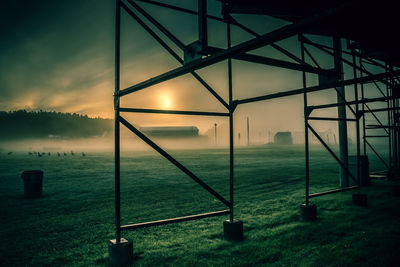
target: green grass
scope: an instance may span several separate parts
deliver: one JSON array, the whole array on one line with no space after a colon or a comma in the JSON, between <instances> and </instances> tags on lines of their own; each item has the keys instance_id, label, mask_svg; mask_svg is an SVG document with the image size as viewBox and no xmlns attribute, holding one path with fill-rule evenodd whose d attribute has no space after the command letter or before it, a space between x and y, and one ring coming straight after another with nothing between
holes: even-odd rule
<instances>
[{"instance_id":1,"label":"green grass","mask_svg":"<svg viewBox=\"0 0 400 267\"><path fill-rule=\"evenodd\" d=\"M235 217L244 221L245 240L241 242L229 242L223 239L222 222L226 216L123 232L123 237L133 239L136 260L133 265L144 266L252 266L256 265L275 266L398 266L400 262L400 199L389 195L390 183L384 180L374 180L373 185L362 190L368 194L369 207L358 207L351 204L351 191L312 199L318 208L318 221L310 223L299 221L299 205L304 202L304 153L302 147L254 147L237 149L235 156ZM112 154L90 154L84 157L78 155L63 157L48 156L40 158L21 154L6 155L2 153L0 157L0 266L53 266L57 265L78 266L108 265L107 241L114 238L114 167ZM134 223L225 209L225 207L164 159L152 152L127 152L122 155L121 172L122 224ZM228 151L223 149L192 151L171 151L175 157L227 199L229 190ZM325 150L313 148L311 152L311 193L338 187L338 166ZM28 169L44 169L44 194L40 199L32 200L23 198L23 182L19 174ZM382 168L376 160L370 158L372 170Z\"/></svg>"}]
</instances>

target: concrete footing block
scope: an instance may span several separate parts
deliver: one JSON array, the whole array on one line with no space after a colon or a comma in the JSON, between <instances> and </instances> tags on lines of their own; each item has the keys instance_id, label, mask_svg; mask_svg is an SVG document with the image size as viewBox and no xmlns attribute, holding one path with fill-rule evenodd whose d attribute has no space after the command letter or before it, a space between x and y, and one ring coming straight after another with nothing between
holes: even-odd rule
<instances>
[{"instance_id":1,"label":"concrete footing block","mask_svg":"<svg viewBox=\"0 0 400 267\"><path fill-rule=\"evenodd\" d=\"M109 260L109 264L112 266L125 266L130 264L133 260L133 242L124 238L121 238L119 243L116 242L116 239L110 240L108 243Z\"/></svg>"},{"instance_id":2,"label":"concrete footing block","mask_svg":"<svg viewBox=\"0 0 400 267\"><path fill-rule=\"evenodd\" d=\"M391 188L391 192L393 196L400 197L400 184L395 184L397 185L392 185Z\"/></svg>"},{"instance_id":3,"label":"concrete footing block","mask_svg":"<svg viewBox=\"0 0 400 267\"><path fill-rule=\"evenodd\" d=\"M233 241L239 241L243 240L243 222L239 220L233 220L232 222L229 220L227 220L223 222L223 224L224 236L226 240Z\"/></svg>"},{"instance_id":4,"label":"concrete footing block","mask_svg":"<svg viewBox=\"0 0 400 267\"><path fill-rule=\"evenodd\" d=\"M398 168L392 167L391 167L388 172L387 177L388 175L388 180L394 181L400 178L400 170Z\"/></svg>"},{"instance_id":5,"label":"concrete footing block","mask_svg":"<svg viewBox=\"0 0 400 267\"><path fill-rule=\"evenodd\" d=\"M355 193L357 194L353 194L352 197L353 204L359 206L367 206L367 195L365 194L361 194Z\"/></svg>"},{"instance_id":6,"label":"concrete footing block","mask_svg":"<svg viewBox=\"0 0 400 267\"><path fill-rule=\"evenodd\" d=\"M301 220L306 221L313 221L317 220L317 206L313 204L307 204L309 205L303 204L301 205L300 206L300 210Z\"/></svg>"}]
</instances>

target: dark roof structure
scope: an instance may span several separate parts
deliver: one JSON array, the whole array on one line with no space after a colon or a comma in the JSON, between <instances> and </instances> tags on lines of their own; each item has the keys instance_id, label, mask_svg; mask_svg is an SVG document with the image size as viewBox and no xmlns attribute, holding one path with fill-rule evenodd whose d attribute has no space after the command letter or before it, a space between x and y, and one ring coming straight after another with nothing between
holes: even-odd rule
<instances>
[{"instance_id":1,"label":"dark roof structure","mask_svg":"<svg viewBox=\"0 0 400 267\"><path fill-rule=\"evenodd\" d=\"M314 34L344 38L354 41L354 45L361 50L364 54L373 58L385 61L397 66L400 66L400 38L397 37L398 17L398 13L397 2L385 0L381 1L347 1L341 0L321 1L317 0L301 1L290 0L272 1L242 0L223 0L221 1L227 3L226 8L228 13L250 14L264 14L291 22L296 22L331 9L333 13L318 23L304 29L303 33L308 34Z\"/></svg>"}]
</instances>

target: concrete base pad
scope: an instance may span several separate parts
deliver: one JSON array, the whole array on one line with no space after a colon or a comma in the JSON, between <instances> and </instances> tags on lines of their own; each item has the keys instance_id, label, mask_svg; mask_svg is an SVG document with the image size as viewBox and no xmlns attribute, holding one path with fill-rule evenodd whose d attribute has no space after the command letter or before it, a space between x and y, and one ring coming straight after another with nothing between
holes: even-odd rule
<instances>
[{"instance_id":1,"label":"concrete base pad","mask_svg":"<svg viewBox=\"0 0 400 267\"><path fill-rule=\"evenodd\" d=\"M312 204L306 205L307 204L303 204L301 205L300 206L300 211L301 219L304 221L313 221L317 220L317 206Z\"/></svg>"},{"instance_id":2,"label":"concrete base pad","mask_svg":"<svg viewBox=\"0 0 400 267\"><path fill-rule=\"evenodd\" d=\"M126 240L128 239L121 238L119 244L118 242L117 244L115 239L108 241L109 262L111 266L122 266L127 265L132 262L133 258L133 242L130 240Z\"/></svg>"},{"instance_id":3,"label":"concrete base pad","mask_svg":"<svg viewBox=\"0 0 400 267\"><path fill-rule=\"evenodd\" d=\"M226 240L235 241L239 241L243 240L243 222L239 220L233 220L233 222L229 221L231 220L227 220L223 222L223 224L224 236Z\"/></svg>"},{"instance_id":4,"label":"concrete base pad","mask_svg":"<svg viewBox=\"0 0 400 267\"><path fill-rule=\"evenodd\" d=\"M361 194L355 193L357 194L353 194L352 197L353 204L359 206L367 206L367 195L365 194Z\"/></svg>"},{"instance_id":5,"label":"concrete base pad","mask_svg":"<svg viewBox=\"0 0 400 267\"><path fill-rule=\"evenodd\" d=\"M392 195L398 197L400 196L400 184L395 184L397 185L392 185L391 190Z\"/></svg>"},{"instance_id":6,"label":"concrete base pad","mask_svg":"<svg viewBox=\"0 0 400 267\"><path fill-rule=\"evenodd\" d=\"M399 169L392 167L393 168L389 169L388 174L388 176L387 174L389 180L394 180L399 179L400 175L400 173Z\"/></svg>"}]
</instances>

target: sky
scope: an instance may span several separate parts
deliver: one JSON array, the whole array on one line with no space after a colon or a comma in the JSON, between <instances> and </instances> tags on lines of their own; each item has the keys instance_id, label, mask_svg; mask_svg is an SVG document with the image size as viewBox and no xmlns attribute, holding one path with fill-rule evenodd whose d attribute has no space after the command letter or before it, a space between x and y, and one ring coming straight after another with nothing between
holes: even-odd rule
<instances>
[{"instance_id":1,"label":"sky","mask_svg":"<svg viewBox=\"0 0 400 267\"><path fill-rule=\"evenodd\" d=\"M108 88L112 86L113 74L112 69L113 55L113 24L112 2L108 1L49 1L1 1L5 8L1 8L1 27L2 37L0 57L0 69L1 93L0 109L7 110L26 108L35 109L54 110L66 112L88 113L93 116L99 116L110 117L110 106L107 100Z\"/></svg>"},{"instance_id":2,"label":"sky","mask_svg":"<svg viewBox=\"0 0 400 267\"><path fill-rule=\"evenodd\" d=\"M18 109L59 111L86 114L92 117L113 118L114 64L114 1L105 0L65 1L58 0L22 1L2 0L0 6L0 27L2 38L0 45L0 110L14 110ZM172 57L124 11L122 11L121 32L121 89L143 81L179 66L178 62ZM121 107L216 111L226 111L219 102L189 74L121 98ZM304 129L302 95L266 102L248 104L238 107L235 113L235 134L245 131L246 117L250 118L252 134L258 136L266 136L269 131L300 131ZM301 73L249 63L240 62L233 60L233 99L238 99L293 89L301 88ZM197 17L140 3L139 4L186 44L197 40ZM197 117L166 115L127 114L126 117L134 123L144 126L171 125L194 125L199 127L201 133L208 131L216 123L225 129L228 121L224 118ZM197 71L224 99L228 102L227 61ZM286 24L285 22L265 16L249 15L235 15L236 19L261 34ZM209 20L209 45L226 48L225 25ZM337 98L334 92L324 92L310 95L310 103L330 103ZM233 45L252 38L249 34L233 26L232 31ZM288 58L278 53L269 46L252 52L290 61ZM298 43L295 37L278 43L299 55ZM197 1L170 0L165 2L195 10ZM208 1L208 12L216 16L220 15L220 3L216 1ZM332 62L327 60L325 56L314 51L322 66L327 68L332 67ZM336 123L322 123L317 126L323 131L336 128ZM308 85L316 84L317 80L315 75L308 75ZM173 44L164 38L179 55L184 55ZM337 114L334 109L327 114ZM319 39L329 44L330 40Z\"/></svg>"}]
</instances>

